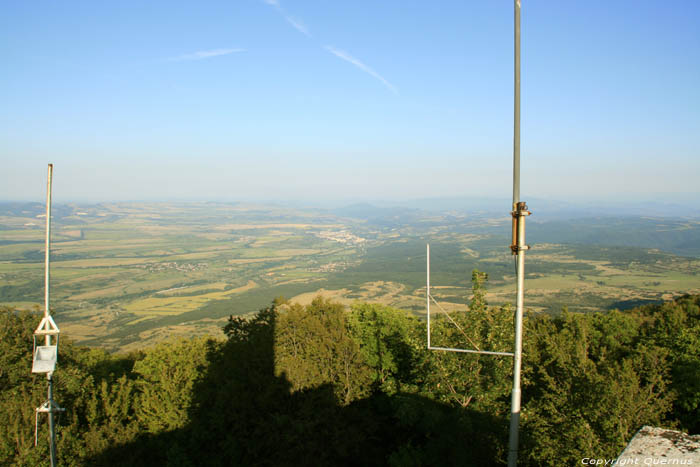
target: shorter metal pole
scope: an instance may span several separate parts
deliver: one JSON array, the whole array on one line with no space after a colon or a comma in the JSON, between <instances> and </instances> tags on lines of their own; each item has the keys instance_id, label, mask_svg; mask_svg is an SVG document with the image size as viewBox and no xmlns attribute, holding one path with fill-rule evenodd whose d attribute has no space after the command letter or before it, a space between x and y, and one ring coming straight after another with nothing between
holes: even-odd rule
<instances>
[{"instance_id":1,"label":"shorter metal pole","mask_svg":"<svg viewBox=\"0 0 700 467\"><path fill-rule=\"evenodd\" d=\"M511 415L509 433L508 467L513 467L517 466L517 459L519 439L519 425L521 406L521 375L523 308L524 294L524 270L525 251L529 248L525 243L525 217L530 215L525 202L518 202L513 215L517 221L517 243L514 251L517 255L517 292L516 299L515 332L513 383L511 406Z\"/></svg>"},{"instance_id":2,"label":"shorter metal pole","mask_svg":"<svg viewBox=\"0 0 700 467\"><path fill-rule=\"evenodd\" d=\"M49 409L48 416L49 420L50 442L50 459L51 467L56 467L56 442L55 437L54 414L53 387L52 373L48 373L48 393Z\"/></svg>"},{"instance_id":3,"label":"shorter metal pole","mask_svg":"<svg viewBox=\"0 0 700 467\"><path fill-rule=\"evenodd\" d=\"M430 248L428 243L427 246L427 276L426 289L427 311L427 346L429 350L431 347L430 324Z\"/></svg>"}]
</instances>

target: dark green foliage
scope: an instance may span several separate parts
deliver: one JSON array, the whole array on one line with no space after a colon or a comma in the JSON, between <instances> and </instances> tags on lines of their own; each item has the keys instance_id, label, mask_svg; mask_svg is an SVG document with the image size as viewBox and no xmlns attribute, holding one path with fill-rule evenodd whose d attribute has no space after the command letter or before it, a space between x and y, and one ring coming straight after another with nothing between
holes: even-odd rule
<instances>
[{"instance_id":1,"label":"dark green foliage","mask_svg":"<svg viewBox=\"0 0 700 467\"><path fill-rule=\"evenodd\" d=\"M141 429L134 421L134 383L125 374L130 366L102 351L76 347L62 338L59 350L59 369L54 375L54 391L56 402L69 410L58 418L57 441L60 465L83 465L85 458L97 453L114 444L131 441ZM46 400L47 381L45 376L30 373L32 358L32 334L41 319L40 314L20 313L5 309L0 311L0 388L0 465L40 465L47 462L48 441L45 415L40 418L38 447L34 449L34 409Z\"/></svg>"},{"instance_id":2,"label":"dark green foliage","mask_svg":"<svg viewBox=\"0 0 700 467\"><path fill-rule=\"evenodd\" d=\"M426 376L429 388L428 392L438 399L465 408L470 407L502 417L508 410L508 397L511 387L512 359L504 356L490 356L439 351L431 354L431 369ZM452 312L450 318L435 319L431 332L431 341L433 346L464 349L494 351L511 351L513 339L513 312L509 306L495 308L488 306L485 296L485 286L488 276L484 273L474 270L472 276L472 297L469 310L465 312Z\"/></svg>"},{"instance_id":3,"label":"dark green foliage","mask_svg":"<svg viewBox=\"0 0 700 467\"><path fill-rule=\"evenodd\" d=\"M34 407L40 405L41 391L39 390L40 378L30 374L32 347L32 332L38 321L30 313L16 313L12 310L2 309L0 313L0 465L21 464L31 454L34 440L32 430L34 423Z\"/></svg>"},{"instance_id":4,"label":"dark green foliage","mask_svg":"<svg viewBox=\"0 0 700 467\"><path fill-rule=\"evenodd\" d=\"M425 349L425 324L406 312L379 305L355 303L350 309L319 298L306 307L279 298L249 319L232 315L225 327L226 342L207 339L169 340L143 352L120 357L62 341L55 381L55 399L68 410L59 420L57 439L60 465L307 465L478 466L502 464L505 459L512 365L510 358L435 352ZM614 458L643 423L699 431L700 411L700 296L686 296L664 304L596 314L564 313L559 317L531 316L525 320L522 429L520 459L522 465L573 465L592 452L601 457ZM39 447L33 448L34 409L46 398L46 377L31 374L32 333L41 315L0 309L0 465L48 465L48 448L45 419L40 425ZM460 330L447 320L435 320L433 344L509 351L512 339L512 309L490 307L485 298L486 274L473 271L470 310L450 313Z\"/></svg>"},{"instance_id":5,"label":"dark green foliage","mask_svg":"<svg viewBox=\"0 0 700 467\"><path fill-rule=\"evenodd\" d=\"M686 295L673 301L658 305L643 306L639 311L646 321L643 331L647 340L668 349L671 366L671 387L677 396L674 402L674 414L682 424L683 428L693 433L700 433L700 296L690 296Z\"/></svg>"},{"instance_id":6,"label":"dark green foliage","mask_svg":"<svg viewBox=\"0 0 700 467\"><path fill-rule=\"evenodd\" d=\"M391 395L401 392L416 392L423 383L426 372L428 353L425 344L425 327L423 323L408 313L385 306L358 303L352 306L348 319L353 336L358 343L365 362L370 368L372 389Z\"/></svg>"},{"instance_id":7,"label":"dark green foliage","mask_svg":"<svg viewBox=\"0 0 700 467\"><path fill-rule=\"evenodd\" d=\"M134 365L133 371L137 376L136 386L139 392L136 414L142 425L152 434L184 427L192 401L192 391L206 366L208 353L217 351L217 344L205 338L188 340L166 341L149 350L145 357Z\"/></svg>"},{"instance_id":8,"label":"dark green foliage","mask_svg":"<svg viewBox=\"0 0 700 467\"><path fill-rule=\"evenodd\" d=\"M364 359L357 342L352 338L343 305L330 302L318 297L307 308L294 303L279 315L274 342L275 364L275 374L280 375L289 380L294 391L313 388L326 384L331 385L338 400L344 406L358 398L368 394L370 386L370 371Z\"/></svg>"},{"instance_id":9,"label":"dark green foliage","mask_svg":"<svg viewBox=\"0 0 700 467\"><path fill-rule=\"evenodd\" d=\"M529 438L529 460L536 465L574 464L590 452L608 458L616 457L636 431L644 424L658 425L663 422L671 407L672 393L667 389L669 375L666 350L640 339L640 322L632 316L614 311L603 315L565 313L559 318L535 318L528 321L524 361L525 375L525 408L522 420Z\"/></svg>"}]
</instances>

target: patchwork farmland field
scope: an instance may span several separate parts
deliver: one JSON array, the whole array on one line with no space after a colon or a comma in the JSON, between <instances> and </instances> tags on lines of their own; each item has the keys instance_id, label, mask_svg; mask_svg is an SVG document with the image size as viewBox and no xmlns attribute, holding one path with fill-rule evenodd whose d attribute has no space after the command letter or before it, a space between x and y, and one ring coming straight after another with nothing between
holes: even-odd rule
<instances>
[{"instance_id":1,"label":"patchwork farmland field","mask_svg":"<svg viewBox=\"0 0 700 467\"><path fill-rule=\"evenodd\" d=\"M514 264L508 248L508 217L434 214L410 209L371 217L339 212L271 206L216 203L121 203L89 206L65 205L55 209L52 242L52 306L64 335L76 341L113 350L127 350L143 347L168 335L219 334L227 316L251 313L281 295L305 303L320 294L348 304L357 301L379 302L421 313L425 302L425 243L431 243L433 293L445 309L457 309L469 302L471 271L475 268L489 273L488 298L495 305L513 301ZM536 312L556 312L565 306L576 311L594 311L613 306L624 307L665 299L686 292L700 292L700 260L650 248L591 244L542 242L533 228L532 249L527 255L526 308ZM42 204L5 205L0 211L0 304L24 309L43 306L44 221ZM691 223L691 235L698 235L698 225ZM688 236L687 222L681 225Z\"/></svg>"}]
</instances>

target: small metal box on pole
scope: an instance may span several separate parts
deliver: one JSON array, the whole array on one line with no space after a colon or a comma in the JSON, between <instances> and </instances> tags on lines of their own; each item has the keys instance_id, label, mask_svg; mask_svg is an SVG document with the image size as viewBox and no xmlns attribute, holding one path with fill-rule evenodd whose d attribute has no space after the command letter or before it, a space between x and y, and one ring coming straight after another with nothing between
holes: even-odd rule
<instances>
[{"instance_id":1,"label":"small metal box on pole","mask_svg":"<svg viewBox=\"0 0 700 467\"><path fill-rule=\"evenodd\" d=\"M32 369L32 373L51 373L55 370L57 359L57 346L40 346L35 348Z\"/></svg>"}]
</instances>

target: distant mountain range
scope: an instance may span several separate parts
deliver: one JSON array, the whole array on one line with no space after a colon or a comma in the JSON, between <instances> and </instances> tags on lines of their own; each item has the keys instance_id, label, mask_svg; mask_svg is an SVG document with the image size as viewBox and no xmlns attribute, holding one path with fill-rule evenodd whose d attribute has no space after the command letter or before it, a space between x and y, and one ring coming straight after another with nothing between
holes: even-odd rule
<instances>
[{"instance_id":1,"label":"distant mountain range","mask_svg":"<svg viewBox=\"0 0 700 467\"><path fill-rule=\"evenodd\" d=\"M655 200L634 200L603 201L595 200L588 202L555 200L539 198L522 198L539 218L549 218L568 219L580 217L619 216L632 216L700 218L700 197L692 194L686 201L675 198L662 198ZM370 212L381 213L378 209L417 209L434 212L465 214L497 214L510 212L512 202L511 198L451 197L449 198L431 198L402 201L380 201L356 204L339 209L333 212L352 212L356 214L352 217L367 217Z\"/></svg>"}]
</instances>

